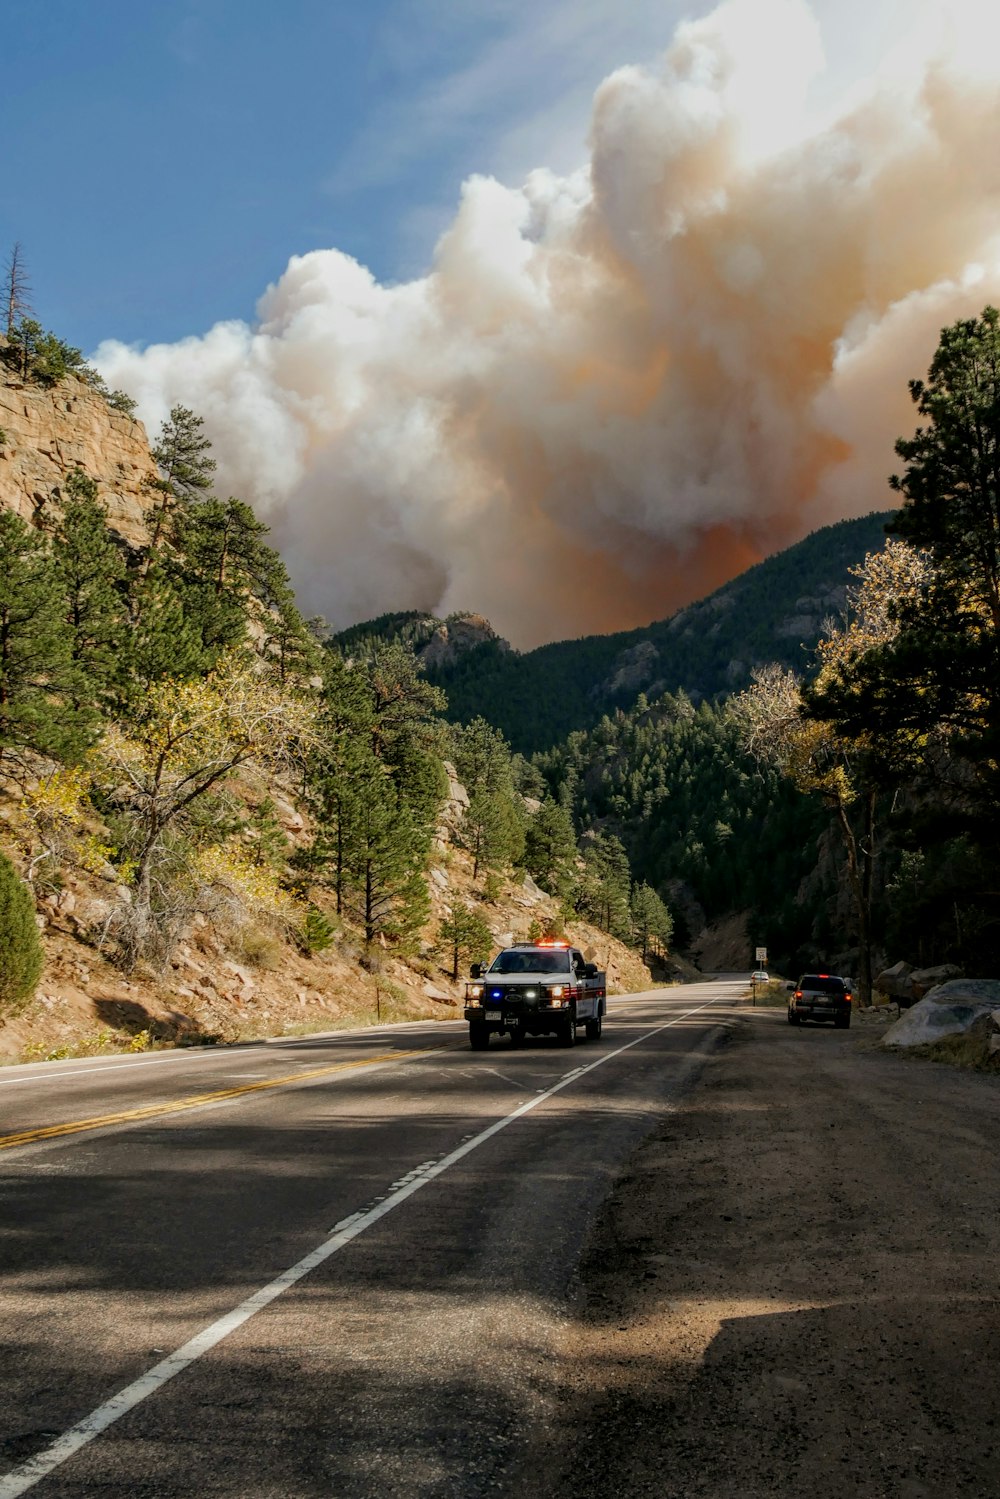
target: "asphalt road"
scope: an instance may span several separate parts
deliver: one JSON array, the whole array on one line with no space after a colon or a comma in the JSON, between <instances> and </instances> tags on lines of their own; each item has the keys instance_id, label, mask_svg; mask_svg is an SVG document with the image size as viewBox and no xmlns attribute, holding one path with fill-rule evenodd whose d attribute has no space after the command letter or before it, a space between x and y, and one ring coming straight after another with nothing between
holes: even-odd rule
<instances>
[{"instance_id":1,"label":"asphalt road","mask_svg":"<svg viewBox=\"0 0 1000 1499\"><path fill-rule=\"evenodd\" d=\"M562 1420L552 1352L571 1303L582 1244L624 1161L691 1081L746 982L720 981L614 1000L602 1039L565 1051L548 1038L472 1054L461 1024L422 1024L229 1048L4 1069L0 1074L0 1497L226 1495L270 1499L369 1495L474 1496L509 1493L520 1453Z\"/></svg>"}]
</instances>

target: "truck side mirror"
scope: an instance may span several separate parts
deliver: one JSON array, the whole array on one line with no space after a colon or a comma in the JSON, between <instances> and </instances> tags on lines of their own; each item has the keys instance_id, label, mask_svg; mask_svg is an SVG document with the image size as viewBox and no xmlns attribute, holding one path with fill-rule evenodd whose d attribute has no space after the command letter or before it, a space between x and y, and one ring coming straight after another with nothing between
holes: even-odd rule
<instances>
[{"instance_id":1,"label":"truck side mirror","mask_svg":"<svg viewBox=\"0 0 1000 1499\"><path fill-rule=\"evenodd\" d=\"M584 970L584 976L589 979L593 979L597 976L598 970L596 964L592 963L586 963Z\"/></svg>"},{"instance_id":2,"label":"truck side mirror","mask_svg":"<svg viewBox=\"0 0 1000 1499\"><path fill-rule=\"evenodd\" d=\"M482 978L482 965L479 963L472 963L470 972L472 979L476 980Z\"/></svg>"}]
</instances>

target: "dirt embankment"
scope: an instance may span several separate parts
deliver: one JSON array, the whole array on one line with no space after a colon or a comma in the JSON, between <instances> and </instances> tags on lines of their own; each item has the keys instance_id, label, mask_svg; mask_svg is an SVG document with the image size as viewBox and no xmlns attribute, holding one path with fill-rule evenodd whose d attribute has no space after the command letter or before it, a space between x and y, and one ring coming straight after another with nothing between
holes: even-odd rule
<instances>
[{"instance_id":1,"label":"dirt embankment","mask_svg":"<svg viewBox=\"0 0 1000 1499\"><path fill-rule=\"evenodd\" d=\"M41 899L38 912L47 961L35 996L24 1012L0 1025L0 1062L108 1054L162 1045L233 1041L370 1024L379 1021L461 1018L467 961L461 963L459 982L452 981L450 955L438 936L442 920L456 897L479 911L492 932L494 949L558 922L557 902L527 879L509 879L488 903L465 850L447 840L445 827L432 857L429 878L432 913L418 953L404 960L380 949L366 954L362 933L336 918L328 893L315 892L335 925L335 941L321 954L305 954L289 930L250 923L236 928L198 913L161 972L144 966L127 978L95 946L93 934L103 887L79 870L63 870L59 889ZM651 975L637 954L601 930L577 921L567 929L573 941L608 974L609 993L648 989ZM302 837L303 818L283 802L289 836ZM4 846L4 808L0 803L0 849Z\"/></svg>"},{"instance_id":2,"label":"dirt embankment","mask_svg":"<svg viewBox=\"0 0 1000 1499\"><path fill-rule=\"evenodd\" d=\"M747 1011L684 1104L641 1149L604 1213L584 1262L580 1298L560 1349L564 1424L524 1486L530 1499L604 1499L610 1494L703 1499L925 1499L981 1499L1000 1494L1000 1086L996 1079L876 1051L858 1031L787 1027L780 1011Z\"/></svg>"}]
</instances>

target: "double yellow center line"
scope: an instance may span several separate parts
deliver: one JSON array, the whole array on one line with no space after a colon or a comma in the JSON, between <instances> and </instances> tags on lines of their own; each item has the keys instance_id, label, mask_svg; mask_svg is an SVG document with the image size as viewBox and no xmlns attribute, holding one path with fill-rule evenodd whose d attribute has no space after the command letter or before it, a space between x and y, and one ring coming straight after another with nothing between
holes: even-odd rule
<instances>
[{"instance_id":1,"label":"double yellow center line","mask_svg":"<svg viewBox=\"0 0 1000 1499\"><path fill-rule=\"evenodd\" d=\"M441 1048L432 1047L405 1052L395 1051L299 1072L272 1079L124 1111L26 1130L18 1133L0 1136L0 1151L71 1134L159 1117L263 1091L308 1081L346 1071L361 1069L388 1062L402 1062Z\"/></svg>"}]
</instances>

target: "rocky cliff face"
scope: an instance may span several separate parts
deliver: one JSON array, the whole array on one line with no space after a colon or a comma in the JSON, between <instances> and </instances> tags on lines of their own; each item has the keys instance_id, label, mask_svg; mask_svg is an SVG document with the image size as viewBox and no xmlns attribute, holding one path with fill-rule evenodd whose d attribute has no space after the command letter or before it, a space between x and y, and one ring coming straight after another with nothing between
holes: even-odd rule
<instances>
[{"instance_id":1,"label":"rocky cliff face","mask_svg":"<svg viewBox=\"0 0 1000 1499\"><path fill-rule=\"evenodd\" d=\"M504 651L511 651L508 642L498 635L488 620L479 614L471 613L452 617L439 625L419 654L429 670L451 665L463 654L479 645L494 641Z\"/></svg>"},{"instance_id":2,"label":"rocky cliff face","mask_svg":"<svg viewBox=\"0 0 1000 1499\"><path fill-rule=\"evenodd\" d=\"M22 382L18 374L0 363L0 504L33 524L47 528L58 512L59 491L69 471L78 466L97 482L110 527L131 546L143 546L149 539L144 517L154 497L151 486L157 475L143 424L114 409L84 381L71 374L52 388L32 381Z\"/></svg>"}]
</instances>

